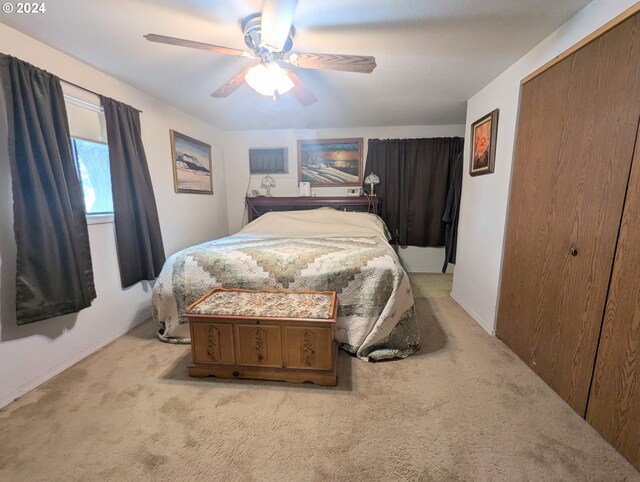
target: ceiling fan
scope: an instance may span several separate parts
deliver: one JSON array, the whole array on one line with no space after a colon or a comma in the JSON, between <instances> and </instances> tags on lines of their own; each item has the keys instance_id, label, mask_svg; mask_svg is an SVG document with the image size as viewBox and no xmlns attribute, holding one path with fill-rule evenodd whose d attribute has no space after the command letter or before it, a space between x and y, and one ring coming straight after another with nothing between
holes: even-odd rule
<instances>
[{"instance_id":1,"label":"ceiling fan","mask_svg":"<svg viewBox=\"0 0 640 482\"><path fill-rule=\"evenodd\" d=\"M148 34L144 36L149 41L210 51L223 54L255 59L260 63L246 68L215 91L211 96L219 98L227 97L245 82L259 93L275 98L289 91L301 104L306 106L314 103L318 100L304 85L299 77L291 70L282 68L281 62L287 63L294 68L332 70L365 73L371 73L376 66L375 58L370 56L326 54L291 52L295 30L292 24L297 0L263 0L262 12L253 14L243 19L241 23L245 42L250 52L211 44L155 34Z\"/></svg>"}]
</instances>

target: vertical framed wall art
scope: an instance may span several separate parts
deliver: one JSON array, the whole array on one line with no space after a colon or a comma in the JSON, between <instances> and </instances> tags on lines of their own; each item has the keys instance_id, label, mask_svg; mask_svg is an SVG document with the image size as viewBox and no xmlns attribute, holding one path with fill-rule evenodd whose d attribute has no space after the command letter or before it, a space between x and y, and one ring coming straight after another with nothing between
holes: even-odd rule
<instances>
[{"instance_id":1,"label":"vertical framed wall art","mask_svg":"<svg viewBox=\"0 0 640 482\"><path fill-rule=\"evenodd\" d=\"M472 124L471 129L471 150L469 172L470 176L475 176L492 173L494 172L497 135L498 119L499 110L495 109Z\"/></svg>"},{"instance_id":2,"label":"vertical framed wall art","mask_svg":"<svg viewBox=\"0 0 640 482\"><path fill-rule=\"evenodd\" d=\"M203 142L197 140L173 130L170 130L171 144L174 173L174 180L175 192L180 193L188 193L213 194L212 162L211 155L211 146Z\"/></svg>"}]
</instances>

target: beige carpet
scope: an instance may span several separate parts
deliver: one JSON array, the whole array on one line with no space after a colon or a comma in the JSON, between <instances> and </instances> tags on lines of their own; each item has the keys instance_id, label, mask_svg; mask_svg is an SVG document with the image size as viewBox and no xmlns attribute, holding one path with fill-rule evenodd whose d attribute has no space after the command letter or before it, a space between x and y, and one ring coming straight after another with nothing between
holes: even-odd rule
<instances>
[{"instance_id":1,"label":"beige carpet","mask_svg":"<svg viewBox=\"0 0 640 482\"><path fill-rule=\"evenodd\" d=\"M405 360L367 364L340 352L338 388L265 382L188 379L189 347L163 344L153 338L154 327L149 321L0 412L0 481L75 480L204 480L507 480L640 480L640 474L499 341L488 336L449 297L451 277L443 275L414 275L413 280L422 329L423 345L421 352Z\"/></svg>"}]
</instances>

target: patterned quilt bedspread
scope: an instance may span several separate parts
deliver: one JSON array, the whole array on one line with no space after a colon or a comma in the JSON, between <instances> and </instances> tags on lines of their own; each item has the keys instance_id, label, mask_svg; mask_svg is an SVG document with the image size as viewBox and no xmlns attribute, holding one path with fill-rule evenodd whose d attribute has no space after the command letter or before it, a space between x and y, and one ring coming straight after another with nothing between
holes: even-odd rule
<instances>
[{"instance_id":1,"label":"patterned quilt bedspread","mask_svg":"<svg viewBox=\"0 0 640 482\"><path fill-rule=\"evenodd\" d=\"M242 233L199 245L180 251L168 259L153 290L153 311L155 320L159 323L158 337L165 342L189 343L188 325L182 316L187 307L214 287L254 289L336 290L338 299L338 317L336 327L336 338L342 348L362 359L373 360L408 356L419 347L419 333L414 314L414 302L408 277L389 243L382 236L331 236L289 237L265 236Z\"/></svg>"}]
</instances>

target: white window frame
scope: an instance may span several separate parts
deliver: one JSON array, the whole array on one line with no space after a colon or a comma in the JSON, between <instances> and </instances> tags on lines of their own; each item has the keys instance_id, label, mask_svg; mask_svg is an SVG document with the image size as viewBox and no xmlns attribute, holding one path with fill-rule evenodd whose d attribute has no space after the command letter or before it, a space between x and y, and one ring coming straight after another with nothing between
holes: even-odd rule
<instances>
[{"instance_id":1,"label":"white window frame","mask_svg":"<svg viewBox=\"0 0 640 482\"><path fill-rule=\"evenodd\" d=\"M95 103L76 97L69 93L64 93L64 101L82 108L84 108L104 115L104 110L100 103L99 98L91 94L95 99ZM114 213L95 213L97 214L86 213L87 223L89 225L104 224L114 223ZM98 142L94 140L82 139L91 142Z\"/></svg>"}]
</instances>

